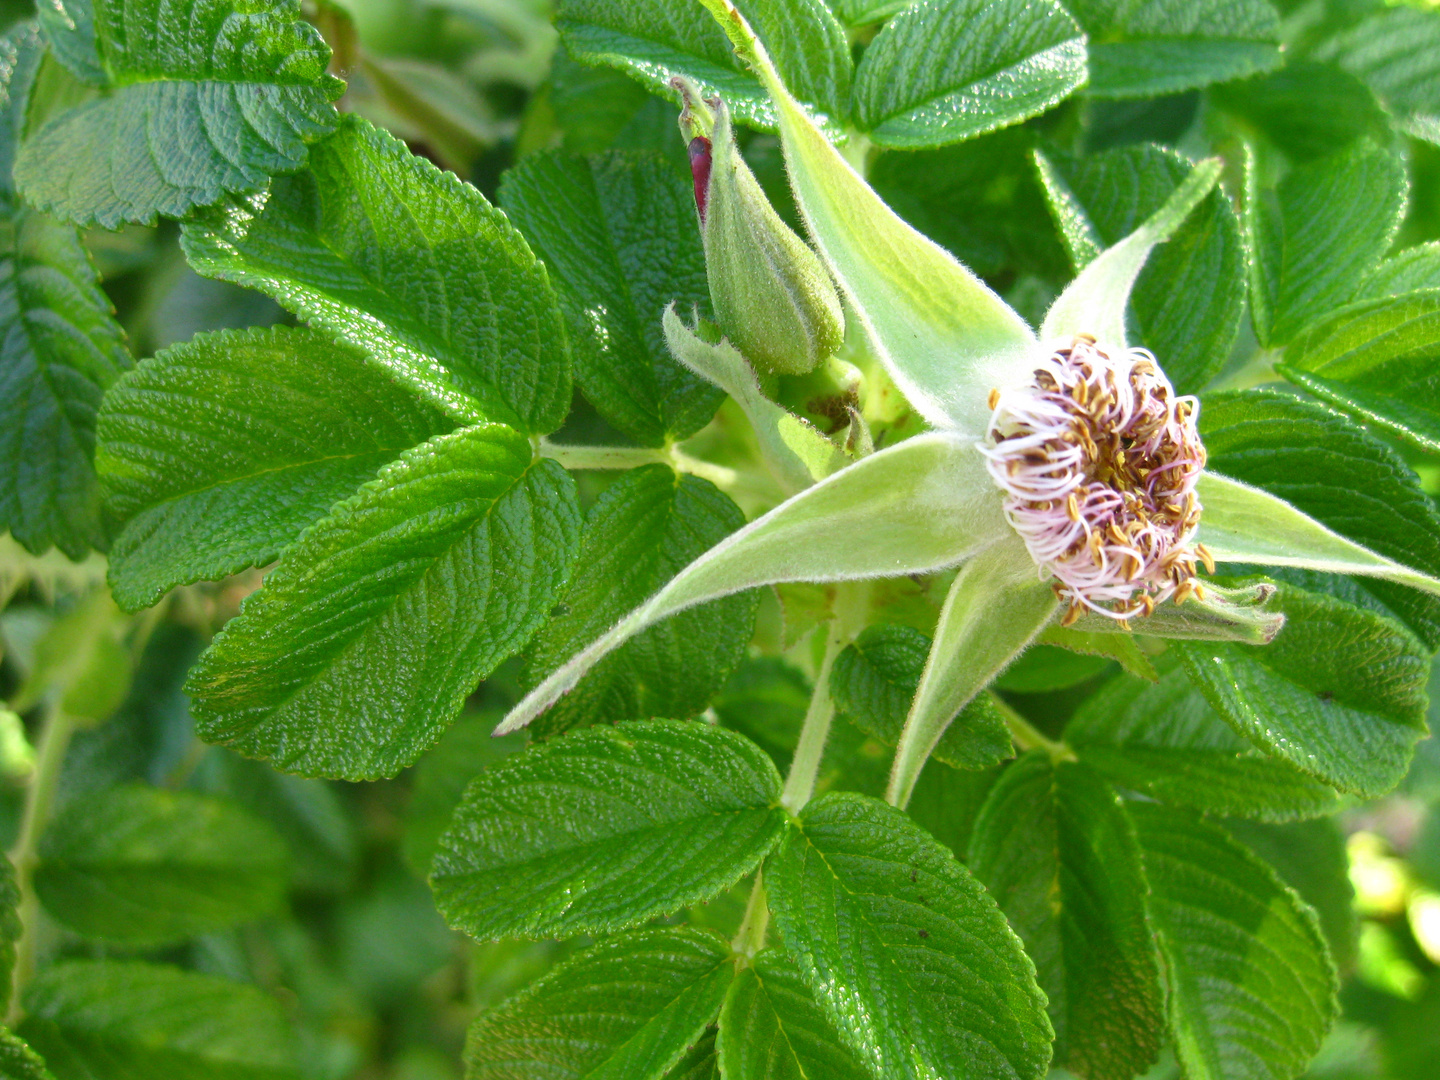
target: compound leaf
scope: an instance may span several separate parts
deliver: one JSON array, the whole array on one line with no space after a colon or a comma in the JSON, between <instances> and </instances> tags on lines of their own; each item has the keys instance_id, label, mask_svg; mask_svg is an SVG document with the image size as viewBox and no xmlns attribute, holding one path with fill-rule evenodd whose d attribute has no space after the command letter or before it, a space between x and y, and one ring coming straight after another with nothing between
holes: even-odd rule
<instances>
[{"instance_id":1,"label":"compound leaf","mask_svg":"<svg viewBox=\"0 0 1440 1080\"><path fill-rule=\"evenodd\" d=\"M729 946L713 932L683 926L641 931L614 936L559 966L517 996L482 1015L469 1030L465 1055L468 1080L536 1080L561 1075L581 1080L660 1080L715 1019L735 971Z\"/></svg>"},{"instance_id":2,"label":"compound leaf","mask_svg":"<svg viewBox=\"0 0 1440 1080\"><path fill-rule=\"evenodd\" d=\"M660 316L672 300L688 313L696 304L708 308L705 262L690 188L660 155L618 151L587 158L559 152L530 155L505 175L499 201L552 273L568 317L577 384L604 418L643 445L656 446L692 435L711 419L724 394L670 358Z\"/></svg>"},{"instance_id":3,"label":"compound leaf","mask_svg":"<svg viewBox=\"0 0 1440 1080\"><path fill-rule=\"evenodd\" d=\"M1010 1076L1026 1080L1044 1076L1050 1058L1052 1030L1031 963L991 897L949 851L895 808L861 795L831 793L809 804L764 872L774 918L789 954L840 1037L878 1080L948 1076Z\"/></svg>"},{"instance_id":4,"label":"compound leaf","mask_svg":"<svg viewBox=\"0 0 1440 1080\"><path fill-rule=\"evenodd\" d=\"M400 142L353 115L329 138L313 148L307 171L275 180L266 194L237 200L202 215L184 227L181 245L199 273L258 289L318 327L374 355L409 386L463 422L486 419L507 423L528 434L543 434L558 428L570 406L569 354L561 311L546 273L515 228L477 190L408 151Z\"/></svg>"},{"instance_id":5,"label":"compound leaf","mask_svg":"<svg viewBox=\"0 0 1440 1080\"><path fill-rule=\"evenodd\" d=\"M163 351L125 375L107 394L99 417L96 465L109 506L127 522L110 551L109 581L118 604L131 611L154 604L173 586L222 577L273 561L302 530L406 450L456 426L439 409L405 391L378 360L314 330L278 328L206 334Z\"/></svg>"},{"instance_id":6,"label":"compound leaf","mask_svg":"<svg viewBox=\"0 0 1440 1080\"><path fill-rule=\"evenodd\" d=\"M16 163L16 179L27 199L39 208L79 224L115 228L123 222L153 223L158 215L181 217L228 194L259 191L272 175L302 168L309 144L333 129L338 119L330 103L344 90L341 81L325 73L330 54L318 30L301 20L299 0L284 0L259 6L238 4L233 0L92 0L65 8L93 17L94 65L78 59L86 52L74 38L88 29L77 19L73 30L59 28L60 13L50 12L46 25L51 40L63 42L58 54L79 69L76 73L103 82L103 93L57 115L25 140Z\"/></svg>"},{"instance_id":7,"label":"compound leaf","mask_svg":"<svg viewBox=\"0 0 1440 1080\"><path fill-rule=\"evenodd\" d=\"M780 776L764 751L738 734L695 721L643 721L574 732L515 755L485 771L472 783L439 846L431 878L439 908L451 925L477 938L560 937L621 929L717 895L751 870L777 841L786 817L779 805Z\"/></svg>"},{"instance_id":8,"label":"compound leaf","mask_svg":"<svg viewBox=\"0 0 1440 1080\"><path fill-rule=\"evenodd\" d=\"M108 787L70 802L43 835L34 888L50 915L81 935L132 946L166 944L254 919L275 909L282 900L287 879L287 856L283 842L272 828L232 804L206 796L139 785Z\"/></svg>"},{"instance_id":9,"label":"compound leaf","mask_svg":"<svg viewBox=\"0 0 1440 1080\"><path fill-rule=\"evenodd\" d=\"M573 481L552 460L532 460L529 441L503 425L478 425L435 438L409 451L301 536L197 663L187 684L200 735L297 773L357 779L392 775L415 760L448 726L477 682L527 641L553 604L570 570L578 544L579 516Z\"/></svg>"}]
</instances>

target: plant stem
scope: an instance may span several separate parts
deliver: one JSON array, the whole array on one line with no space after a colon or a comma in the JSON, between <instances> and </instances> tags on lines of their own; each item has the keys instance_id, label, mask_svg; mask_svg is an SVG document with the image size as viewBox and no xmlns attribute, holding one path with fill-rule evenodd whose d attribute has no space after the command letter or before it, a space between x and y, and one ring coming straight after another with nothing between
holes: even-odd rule
<instances>
[{"instance_id":1,"label":"plant stem","mask_svg":"<svg viewBox=\"0 0 1440 1080\"><path fill-rule=\"evenodd\" d=\"M732 943L732 949L741 956L751 959L763 949L769 920L768 902L761 871L757 871L742 922Z\"/></svg>"},{"instance_id":2,"label":"plant stem","mask_svg":"<svg viewBox=\"0 0 1440 1080\"><path fill-rule=\"evenodd\" d=\"M18 839L8 856L14 867L20 900L18 911L21 924L21 936L17 942L7 1026L13 1027L23 1013L20 1003L21 992L33 973L37 946L37 926L40 916L39 903L33 888L33 872L38 861L37 848L53 807L61 769L75 727L73 721L62 712L58 704L48 705L38 742L35 767L26 796Z\"/></svg>"},{"instance_id":3,"label":"plant stem","mask_svg":"<svg viewBox=\"0 0 1440 1080\"><path fill-rule=\"evenodd\" d=\"M1039 731L1014 709L996 695L993 700L1004 718L1015 746L1023 752L1035 749L1043 749L1055 761L1076 759L1074 753L1065 743L1052 740Z\"/></svg>"},{"instance_id":4,"label":"plant stem","mask_svg":"<svg viewBox=\"0 0 1440 1080\"><path fill-rule=\"evenodd\" d=\"M812 694L782 794L781 803L791 814L798 814L812 796L834 713L834 704L829 691L829 676L835 658L848 641L841 619L837 617L829 622L823 660L817 673Z\"/></svg>"},{"instance_id":5,"label":"plant stem","mask_svg":"<svg viewBox=\"0 0 1440 1080\"><path fill-rule=\"evenodd\" d=\"M669 455L665 449L599 446L562 445L541 440L538 449L539 455L555 460L567 469L628 469L652 463L670 463Z\"/></svg>"}]
</instances>

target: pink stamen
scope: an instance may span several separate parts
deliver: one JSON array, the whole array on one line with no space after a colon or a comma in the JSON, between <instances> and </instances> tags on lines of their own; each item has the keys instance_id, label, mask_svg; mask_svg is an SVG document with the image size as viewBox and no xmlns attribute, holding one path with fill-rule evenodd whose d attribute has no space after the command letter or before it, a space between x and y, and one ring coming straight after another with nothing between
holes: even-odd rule
<instances>
[{"instance_id":1,"label":"pink stamen","mask_svg":"<svg viewBox=\"0 0 1440 1080\"><path fill-rule=\"evenodd\" d=\"M1037 564L1042 577L1051 577L1057 597L1070 604L1066 625L1087 609L1119 621L1149 613L1155 604L1173 598L1179 602L1196 590L1196 550L1192 542L1202 511L1194 490L1206 460L1196 427L1198 400L1178 397L1149 352L1133 348L1113 357L1082 335L1041 362L1030 385L991 395L994 408L984 452L990 473L1005 495L1005 513Z\"/></svg>"}]
</instances>

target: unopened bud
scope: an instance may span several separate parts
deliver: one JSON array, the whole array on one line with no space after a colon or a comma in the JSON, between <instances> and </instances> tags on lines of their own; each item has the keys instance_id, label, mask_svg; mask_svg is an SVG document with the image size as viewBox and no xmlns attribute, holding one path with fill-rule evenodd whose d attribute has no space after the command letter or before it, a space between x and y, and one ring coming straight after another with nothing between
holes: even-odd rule
<instances>
[{"instance_id":1,"label":"unopened bud","mask_svg":"<svg viewBox=\"0 0 1440 1080\"><path fill-rule=\"evenodd\" d=\"M687 136L714 313L727 336L756 367L767 373L802 374L812 370L839 350L845 330L840 299L817 254L777 215L735 144L727 107L718 97L701 103L692 85L678 78L674 82L685 103L680 129Z\"/></svg>"}]
</instances>

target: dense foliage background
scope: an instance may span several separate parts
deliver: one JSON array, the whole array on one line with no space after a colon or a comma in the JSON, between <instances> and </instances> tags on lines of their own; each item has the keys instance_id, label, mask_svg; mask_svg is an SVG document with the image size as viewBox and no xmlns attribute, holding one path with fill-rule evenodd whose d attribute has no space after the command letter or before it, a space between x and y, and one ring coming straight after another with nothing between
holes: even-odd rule
<instances>
[{"instance_id":1,"label":"dense foliage background","mask_svg":"<svg viewBox=\"0 0 1440 1080\"><path fill-rule=\"evenodd\" d=\"M466 700L462 716L418 762L390 779L356 782L299 778L199 739L182 683L206 644L260 582L259 570L179 588L132 616L115 606L105 582L106 519L51 536L0 537L0 843L41 854L21 968L33 972L27 1038L49 1051L56 1080L86 1077L103 1046L116 1076L458 1079L466 1027L587 940L478 943L445 926L425 877L465 783L527 740L489 733L519 692L672 572L774 497L763 485L747 490L743 422L729 405L693 446L742 471L724 504L707 503L715 489L688 479L661 550L621 587L602 575L576 589L522 656L506 662ZM1440 261L1440 7L1366 0L1199 3L1235 32L1194 28L1180 4L1109 5L1067 4L1092 40L1090 85L1032 119L935 149L875 151L869 177L889 202L1035 320L1087 255L1050 210L1062 190L1090 217L1092 245L1114 243L1165 198L1188 158L1224 154L1228 194L1251 193L1250 251L1233 203L1217 195L1147 269L1133 301L1136 320L1182 392L1277 385L1276 352L1347 301L1405 293L1420 297L1414 326L1433 323ZM501 205L562 281L572 235L595 220L648 233L649 257L615 265L655 312L611 323L661 384L670 379L657 314L666 299L708 305L677 108L616 67L582 65L566 47L597 47L580 0L563 4L561 35L546 0L307 0L302 11L334 52L328 69L347 81L337 108L367 118ZM1440 1073L1440 741L1425 739L1395 792L1370 801L1276 771L1222 726L1171 658L1161 658L1155 685L1124 674L1116 660L1040 645L1000 679L999 697L1042 734L1089 741L1113 778L1137 790L1173 769L1176 801L1234 812L1226 823L1314 907L1342 976L1342 1016L1307 1075L1341 1080L1431 1080ZM809 697L810 631L828 613L824 590L796 587L761 599L753 644L715 620L684 626L666 648L696 651L683 676L638 653L611 667L580 718L709 713L786 762ZM1440 443L1431 406L1440 336L1428 328L1403 393L1300 363L1267 409L1290 426L1289 464L1306 483L1378 461L1389 488L1372 488L1396 551L1440 552ZM175 223L127 224L119 207L80 234L125 337L108 343L114 371L204 331L296 324L268 295L193 270L218 257L192 241L185 255ZM820 785L879 793L888 761L885 704L915 672L919 630L874 640L846 661L855 686ZM557 442L646 447L705 424L719 397L697 382L661 409L628 414L598 379L584 381ZM999 768L963 772L932 764L911 812L960 855ZM619 523L586 542L624 552L647 499L673 498L670 471L578 472L582 506L610 508ZM47 749L32 742L52 710L75 719L44 839L21 838L24 803ZM69 959L150 960L254 988L242 994L122 968L78 1004L55 975ZM1440 626L1419 600L1349 584L1345 602L1403 621L1433 656ZM1242 476L1253 405L1215 399L1212 452ZM775 136L743 132L745 154L781 213L795 221ZM828 387L793 379L777 392L828 432L839 428ZM936 600L923 582L885 596L894 623L929 629ZM1215 741L1146 742L1145 728L1158 716L1214 719ZM732 935L746 900L740 887L687 917ZM173 1018L177 997L205 1022L134 1038L151 1006ZM1199 763L1206 753L1254 763L1226 792ZM1298 387L1369 422L1287 411ZM22 473L28 450L13 415L0 435L7 473ZM905 5L834 0L841 13L881 18ZM152 581L126 579L128 608L166 593ZM40 178L73 194L95 163L76 158L72 176ZM32 17L31 5L6 0L7 23ZM1320 636L1308 645L1321 658L1344 643ZM583 590L622 589L603 607ZM1152 1076L1178 1075L1167 1050ZM850 39L858 54L874 35L862 27Z\"/></svg>"}]
</instances>

